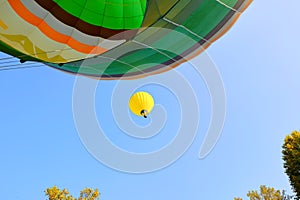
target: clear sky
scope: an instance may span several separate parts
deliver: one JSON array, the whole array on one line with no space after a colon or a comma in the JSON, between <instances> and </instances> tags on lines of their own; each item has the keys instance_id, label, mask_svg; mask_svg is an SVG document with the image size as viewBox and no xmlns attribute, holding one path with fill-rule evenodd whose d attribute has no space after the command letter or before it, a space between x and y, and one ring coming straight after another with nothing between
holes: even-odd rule
<instances>
[{"instance_id":1,"label":"clear sky","mask_svg":"<svg viewBox=\"0 0 300 200\"><path fill-rule=\"evenodd\" d=\"M66 188L76 196L83 187L99 188L102 200L111 200L128 199L132 200L201 199L215 200L232 199L237 196L244 197L248 190L258 189L260 185L267 185L290 192L290 187L282 166L281 147L285 135L300 128L299 106L300 88L299 79L300 67L298 37L300 33L299 12L300 2L296 0L285 2L277 0L256 0L246 11L231 30L209 48L207 52L218 68L223 79L227 100L227 112L225 124L221 137L214 149L205 159L199 160L198 155L210 117L209 95L202 80L198 78L190 81L199 88L200 125L195 141L185 154L171 166L155 172L144 174L132 174L116 171L100 163L87 151L81 142L73 121L72 98L75 77L47 67L22 70L0 71L0 135L0 161L1 199L45 199L43 190L56 184L59 188ZM158 102L166 106L168 120L161 137L154 137L153 141L129 142L130 138L125 138L110 118L112 117L106 106L102 107L102 102L108 102L116 81L103 82L103 88L97 91L96 103L98 118L105 132L112 141L127 150L136 151L143 147L142 151L155 150L174 136L173 127L178 121L178 105L169 104L172 95L168 95L157 86L148 87ZM188 66L183 64L177 69L184 74Z\"/></svg>"}]
</instances>

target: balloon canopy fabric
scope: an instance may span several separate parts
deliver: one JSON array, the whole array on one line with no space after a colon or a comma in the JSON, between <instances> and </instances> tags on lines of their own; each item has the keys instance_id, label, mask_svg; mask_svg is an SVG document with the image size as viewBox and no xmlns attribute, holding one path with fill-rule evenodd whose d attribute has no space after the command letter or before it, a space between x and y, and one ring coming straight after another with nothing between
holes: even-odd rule
<instances>
[{"instance_id":1,"label":"balloon canopy fabric","mask_svg":"<svg viewBox=\"0 0 300 200\"><path fill-rule=\"evenodd\" d=\"M37 61L64 71L104 79L133 79L163 72L173 68L200 53L229 29L252 0L113 0L54 0L50 1L40 0L0 0L0 50L19 58L23 61Z\"/></svg>"}]
</instances>

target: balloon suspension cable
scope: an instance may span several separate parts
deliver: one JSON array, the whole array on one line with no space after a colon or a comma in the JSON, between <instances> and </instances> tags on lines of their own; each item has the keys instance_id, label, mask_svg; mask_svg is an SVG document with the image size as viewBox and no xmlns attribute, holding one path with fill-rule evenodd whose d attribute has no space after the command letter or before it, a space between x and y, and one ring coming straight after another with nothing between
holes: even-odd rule
<instances>
[{"instance_id":1,"label":"balloon suspension cable","mask_svg":"<svg viewBox=\"0 0 300 200\"><path fill-rule=\"evenodd\" d=\"M38 57L40 55L49 53L53 53L63 51L72 50L72 48L63 48L65 49L60 49L47 51L38 53L30 54L24 54L17 56L12 56L10 55L6 57L0 58L0 61L5 60L16 59L16 58L20 60L18 61L22 63L25 62L27 61L22 58L32 57L36 57L34 56Z\"/></svg>"},{"instance_id":2,"label":"balloon suspension cable","mask_svg":"<svg viewBox=\"0 0 300 200\"><path fill-rule=\"evenodd\" d=\"M145 118L147 118L147 114L148 114L147 110L143 110L139 113Z\"/></svg>"},{"instance_id":3,"label":"balloon suspension cable","mask_svg":"<svg viewBox=\"0 0 300 200\"><path fill-rule=\"evenodd\" d=\"M6 71L15 70L22 69L37 68L45 66L43 65L36 65L38 66L34 65L36 66L25 66L15 67L1 68L0 71Z\"/></svg>"},{"instance_id":4,"label":"balloon suspension cable","mask_svg":"<svg viewBox=\"0 0 300 200\"><path fill-rule=\"evenodd\" d=\"M45 66L44 64L35 62L30 62L22 64L17 60L14 60L10 61L0 62L0 71L6 71L11 70L22 69L35 68Z\"/></svg>"},{"instance_id":5,"label":"balloon suspension cable","mask_svg":"<svg viewBox=\"0 0 300 200\"><path fill-rule=\"evenodd\" d=\"M33 61L23 59L26 58L29 56L34 57L34 56L38 56L40 54L50 53L57 52L64 50L71 50L71 48L67 49L65 49L53 50L41 53L37 53L28 55L10 56L11 55L4 57L0 58L0 71L6 71L20 69L25 69L34 68L43 67L45 66L43 62ZM3 55L6 55L4 52ZM62 65L60 64L59 64L60 66ZM76 59L75 57L74 59Z\"/></svg>"}]
</instances>

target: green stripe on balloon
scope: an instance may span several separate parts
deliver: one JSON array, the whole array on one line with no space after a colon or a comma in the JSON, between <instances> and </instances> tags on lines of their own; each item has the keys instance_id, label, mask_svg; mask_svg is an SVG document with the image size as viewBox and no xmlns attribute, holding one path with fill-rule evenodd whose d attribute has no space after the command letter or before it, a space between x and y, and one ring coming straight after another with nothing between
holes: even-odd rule
<instances>
[{"instance_id":1,"label":"green stripe on balloon","mask_svg":"<svg viewBox=\"0 0 300 200\"><path fill-rule=\"evenodd\" d=\"M130 51L130 49L134 49L132 42L127 42L126 47L129 51L129 52L118 59L121 63L116 61L111 63L107 66L107 62L101 62L101 58L99 56L99 62L92 61L98 64L89 65L89 60L67 63L58 67L63 70L75 72L79 69L71 65L79 66L81 64L90 66L89 67L80 69L80 72L88 75L97 75L118 77L128 73L129 70L132 74L136 74L154 71L161 67L171 64L176 60L180 60L180 56L185 56L196 49L194 48L205 43L219 31L218 27L222 28L225 22L227 22L232 16L228 14L233 13L233 10L223 5L216 1L206 0L200 1L181 1L172 8L165 16L169 20L185 27L177 26L162 19L161 19L152 25L153 27L170 29L167 33L163 31L154 32L151 29L145 30L134 38L134 40L148 45L155 48L159 47L163 54L151 49L142 49L135 51ZM113 57L116 55L115 51L119 51L122 47L118 47L100 55L102 56ZM234 5L238 3L238 0L229 0L234 2ZM186 40L186 38L191 38L194 40ZM170 49L170 52L163 50L165 49ZM232 4L233 2L226 2ZM199 37L195 36L194 34L198 35ZM160 62L162 65L158 66Z\"/></svg>"},{"instance_id":2,"label":"green stripe on balloon","mask_svg":"<svg viewBox=\"0 0 300 200\"><path fill-rule=\"evenodd\" d=\"M116 30L121 29L135 29L140 28L143 21L145 15L146 9L147 0L103 0L93 1L79 0L75 1L63 0L54 0L60 7L70 14L90 24Z\"/></svg>"}]
</instances>

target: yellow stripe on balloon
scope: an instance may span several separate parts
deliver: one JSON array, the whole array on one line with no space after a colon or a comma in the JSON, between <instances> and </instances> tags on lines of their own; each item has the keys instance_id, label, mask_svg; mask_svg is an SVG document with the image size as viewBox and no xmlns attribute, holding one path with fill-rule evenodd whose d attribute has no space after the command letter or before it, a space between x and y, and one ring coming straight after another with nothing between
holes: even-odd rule
<instances>
[{"instance_id":1,"label":"yellow stripe on balloon","mask_svg":"<svg viewBox=\"0 0 300 200\"><path fill-rule=\"evenodd\" d=\"M0 19L0 27L5 30L9 27Z\"/></svg>"}]
</instances>

